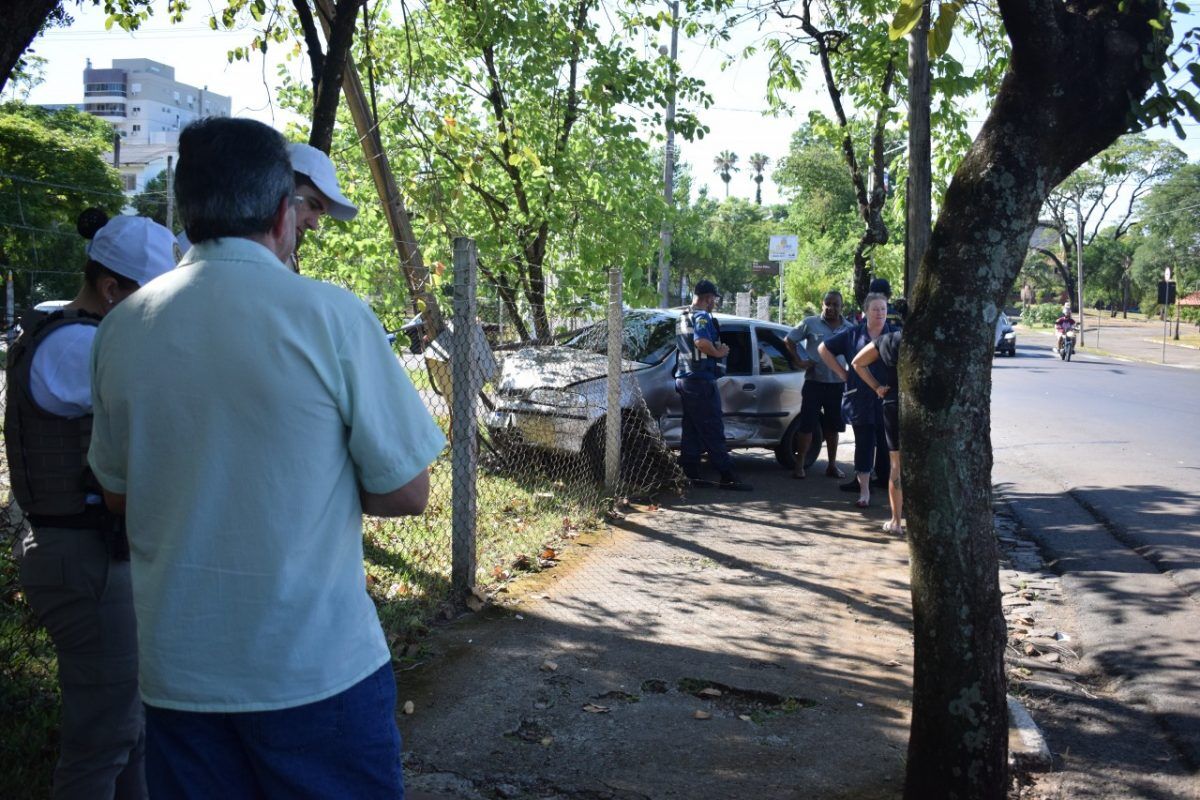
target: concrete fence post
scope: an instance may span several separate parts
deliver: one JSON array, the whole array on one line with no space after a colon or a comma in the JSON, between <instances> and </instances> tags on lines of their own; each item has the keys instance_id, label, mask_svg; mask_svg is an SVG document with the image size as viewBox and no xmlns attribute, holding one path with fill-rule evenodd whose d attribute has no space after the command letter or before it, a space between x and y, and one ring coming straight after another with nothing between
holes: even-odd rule
<instances>
[{"instance_id":1,"label":"concrete fence post","mask_svg":"<svg viewBox=\"0 0 1200 800\"><path fill-rule=\"evenodd\" d=\"M477 256L474 240L457 236L454 240L453 326L449 351L451 384L452 558L451 583L454 594L460 599L474 590L477 558L476 541L476 524L478 444L477 434L476 397L482 382L474 366L480 363L479 354L473 352L477 344L477 337L473 336L477 318Z\"/></svg>"},{"instance_id":2,"label":"concrete fence post","mask_svg":"<svg viewBox=\"0 0 1200 800\"><path fill-rule=\"evenodd\" d=\"M609 296L607 320L608 332L607 349L608 353L606 433L605 466L605 484L607 489L616 492L619 481L621 422L620 394L623 336L622 273L618 267L609 271Z\"/></svg>"}]
</instances>

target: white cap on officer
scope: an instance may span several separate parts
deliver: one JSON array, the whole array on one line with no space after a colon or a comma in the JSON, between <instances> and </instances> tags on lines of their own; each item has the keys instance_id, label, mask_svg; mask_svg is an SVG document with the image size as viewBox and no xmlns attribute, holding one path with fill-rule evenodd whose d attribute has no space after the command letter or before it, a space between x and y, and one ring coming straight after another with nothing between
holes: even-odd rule
<instances>
[{"instance_id":1,"label":"white cap on officer","mask_svg":"<svg viewBox=\"0 0 1200 800\"><path fill-rule=\"evenodd\" d=\"M174 256L175 238L169 229L143 216L119 215L111 219L97 231L87 249L89 259L96 261L111 271L143 286L156 277L174 268L176 261Z\"/></svg>"},{"instance_id":2,"label":"white cap on officer","mask_svg":"<svg viewBox=\"0 0 1200 800\"><path fill-rule=\"evenodd\" d=\"M357 209L342 193L339 188L333 164L327 155L315 147L302 143L290 143L289 154L293 170L308 177L320 192L329 199L328 216L340 221L352 220L357 215Z\"/></svg>"}]
</instances>

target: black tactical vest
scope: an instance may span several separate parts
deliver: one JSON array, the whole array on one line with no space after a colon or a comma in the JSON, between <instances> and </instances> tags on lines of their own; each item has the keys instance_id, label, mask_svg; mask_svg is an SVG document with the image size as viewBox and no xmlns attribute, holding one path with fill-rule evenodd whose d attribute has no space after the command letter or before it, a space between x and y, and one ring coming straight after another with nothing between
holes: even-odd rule
<instances>
[{"instance_id":1,"label":"black tactical vest","mask_svg":"<svg viewBox=\"0 0 1200 800\"><path fill-rule=\"evenodd\" d=\"M32 311L22 319L22 334L8 351L5 421L5 439L12 492L23 511L29 515L64 516L84 513L88 494L100 494L100 488L87 463L93 420L92 414L70 420L54 415L38 406L31 393L30 379L34 353L43 340L57 329L71 324L99 325L100 318L87 312L69 310L50 313Z\"/></svg>"}]
</instances>

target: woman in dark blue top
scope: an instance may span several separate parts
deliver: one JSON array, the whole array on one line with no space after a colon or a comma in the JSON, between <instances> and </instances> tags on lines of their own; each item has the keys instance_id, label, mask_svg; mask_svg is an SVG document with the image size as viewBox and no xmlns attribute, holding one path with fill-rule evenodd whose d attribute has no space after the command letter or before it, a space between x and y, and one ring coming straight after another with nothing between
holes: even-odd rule
<instances>
[{"instance_id":1,"label":"woman in dark blue top","mask_svg":"<svg viewBox=\"0 0 1200 800\"><path fill-rule=\"evenodd\" d=\"M877 447L887 447L881 440L883 435L881 401L854 370L848 370L836 359L839 355L849 364L858 352L882 335L896 329L887 322L887 299L883 294L873 293L867 295L864 301L865 320L854 327L843 331L821 343L818 350L825 364L846 382L842 403L843 419L850 423L855 435L855 453L854 462L859 491L856 507L865 508L869 505L871 471L875 461ZM883 365L877 362L869 367L878 382L885 378Z\"/></svg>"},{"instance_id":2,"label":"woman in dark blue top","mask_svg":"<svg viewBox=\"0 0 1200 800\"><path fill-rule=\"evenodd\" d=\"M885 532L903 534L903 498L901 480L901 455L899 421L899 386L897 369L902 331L896 331L882 335L864 348L855 356L851 363L853 369L868 387L882 402L883 427L890 460L890 471L888 489L892 517L883 525ZM885 367L885 378L879 381L870 367L879 362Z\"/></svg>"}]
</instances>

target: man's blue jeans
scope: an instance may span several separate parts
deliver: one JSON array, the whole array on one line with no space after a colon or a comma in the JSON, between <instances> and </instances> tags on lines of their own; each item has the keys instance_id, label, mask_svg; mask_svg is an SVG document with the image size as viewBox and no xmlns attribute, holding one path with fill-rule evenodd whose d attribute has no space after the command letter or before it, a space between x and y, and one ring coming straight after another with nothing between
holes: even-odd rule
<instances>
[{"instance_id":1,"label":"man's blue jeans","mask_svg":"<svg viewBox=\"0 0 1200 800\"><path fill-rule=\"evenodd\" d=\"M395 720L396 684L390 663L349 689L324 700L293 708L262 712L224 713L182 712L146 706L146 775L151 797L169 800L241 800L245 798L340 798L402 800L404 793L400 753L400 736Z\"/></svg>"}]
</instances>

